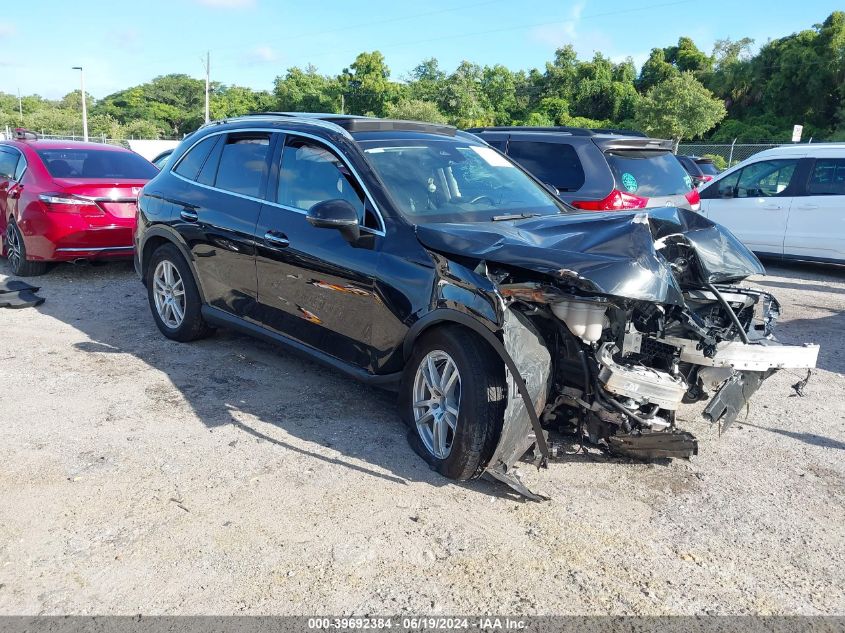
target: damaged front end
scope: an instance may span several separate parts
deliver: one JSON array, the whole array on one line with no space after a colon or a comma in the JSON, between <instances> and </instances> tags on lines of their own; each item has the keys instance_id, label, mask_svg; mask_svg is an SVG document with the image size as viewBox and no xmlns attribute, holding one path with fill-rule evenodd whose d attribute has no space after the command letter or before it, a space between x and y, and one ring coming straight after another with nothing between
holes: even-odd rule
<instances>
[{"instance_id":1,"label":"damaged front end","mask_svg":"<svg viewBox=\"0 0 845 633\"><path fill-rule=\"evenodd\" d=\"M698 453L696 437L676 427L676 414L681 405L709 400L702 415L724 431L736 418L765 379L779 369L809 369L816 365L818 345L786 346L775 341L772 329L781 309L775 298L766 292L738 285L748 275L764 273L758 259L727 230L692 212L670 208L635 214L575 215L516 223L509 228L451 224L447 232L431 224L417 232L422 242L437 250L479 257L476 271L492 281L504 315L500 338L510 360L508 376L512 384L501 437L486 472L520 489L510 470L515 462L527 454L541 464L561 450L549 439L562 432L616 454L639 458L688 458Z\"/></svg>"}]
</instances>

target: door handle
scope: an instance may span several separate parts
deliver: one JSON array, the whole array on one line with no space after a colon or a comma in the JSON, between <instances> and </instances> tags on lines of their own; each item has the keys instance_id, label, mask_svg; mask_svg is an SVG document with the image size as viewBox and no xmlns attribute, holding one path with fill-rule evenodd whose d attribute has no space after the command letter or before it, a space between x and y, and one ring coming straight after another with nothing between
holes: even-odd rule
<instances>
[{"instance_id":1,"label":"door handle","mask_svg":"<svg viewBox=\"0 0 845 633\"><path fill-rule=\"evenodd\" d=\"M196 222L198 219L198 215L195 211L185 208L180 213L180 217L184 220L190 222Z\"/></svg>"},{"instance_id":2,"label":"door handle","mask_svg":"<svg viewBox=\"0 0 845 633\"><path fill-rule=\"evenodd\" d=\"M289 246L290 242L286 235L276 231L267 231L264 236L265 241L272 245L281 247L285 247Z\"/></svg>"},{"instance_id":3,"label":"door handle","mask_svg":"<svg viewBox=\"0 0 845 633\"><path fill-rule=\"evenodd\" d=\"M782 207L779 205L769 204L767 205L763 205L763 209L770 210L780 210Z\"/></svg>"}]
</instances>

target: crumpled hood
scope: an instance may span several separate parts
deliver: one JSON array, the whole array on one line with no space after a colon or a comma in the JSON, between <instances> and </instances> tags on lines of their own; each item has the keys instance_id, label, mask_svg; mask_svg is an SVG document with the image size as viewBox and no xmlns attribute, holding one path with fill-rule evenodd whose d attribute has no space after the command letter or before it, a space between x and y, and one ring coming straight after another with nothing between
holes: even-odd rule
<instances>
[{"instance_id":1,"label":"crumpled hood","mask_svg":"<svg viewBox=\"0 0 845 633\"><path fill-rule=\"evenodd\" d=\"M698 256L703 281L715 283L741 279L750 275L764 273L764 269L755 255L727 229L694 212L672 207L665 207L633 212L589 213L571 213L513 221L421 224L417 226L417 238L427 248L447 254L477 258L537 271L579 285L596 293L661 303L683 305L682 293L668 263L655 246L655 240L681 233Z\"/></svg>"}]
</instances>

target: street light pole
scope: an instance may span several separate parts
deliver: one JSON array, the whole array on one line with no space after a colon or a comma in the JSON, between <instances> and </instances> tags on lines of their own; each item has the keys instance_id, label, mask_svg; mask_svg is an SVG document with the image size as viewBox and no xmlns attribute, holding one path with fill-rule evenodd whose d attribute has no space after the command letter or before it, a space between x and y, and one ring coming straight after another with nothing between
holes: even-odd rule
<instances>
[{"instance_id":1,"label":"street light pole","mask_svg":"<svg viewBox=\"0 0 845 633\"><path fill-rule=\"evenodd\" d=\"M82 66L76 66L71 68L80 71L81 91L82 108L83 128L83 137L85 142L89 141L88 129L87 110L86 97L84 79L84 72Z\"/></svg>"}]
</instances>

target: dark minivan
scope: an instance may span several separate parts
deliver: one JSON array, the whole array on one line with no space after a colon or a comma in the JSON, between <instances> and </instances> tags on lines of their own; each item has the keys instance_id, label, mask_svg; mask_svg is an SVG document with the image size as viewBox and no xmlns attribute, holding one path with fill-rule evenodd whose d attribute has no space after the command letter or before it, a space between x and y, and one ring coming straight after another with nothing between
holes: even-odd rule
<instances>
[{"instance_id":1,"label":"dark minivan","mask_svg":"<svg viewBox=\"0 0 845 633\"><path fill-rule=\"evenodd\" d=\"M520 164L542 181L556 189L561 199L577 208L594 211L610 211L670 206L698 211L700 205L698 195L689 176L672 153L673 141L648 138L630 133L567 127L485 127L468 130Z\"/></svg>"}]
</instances>

